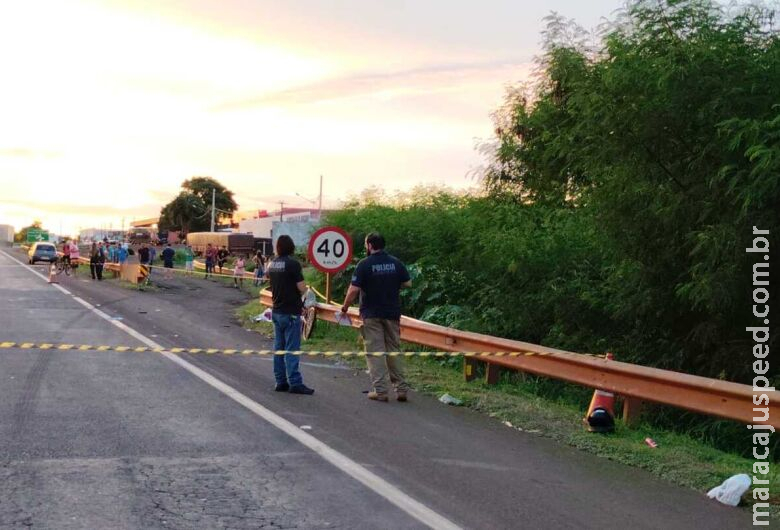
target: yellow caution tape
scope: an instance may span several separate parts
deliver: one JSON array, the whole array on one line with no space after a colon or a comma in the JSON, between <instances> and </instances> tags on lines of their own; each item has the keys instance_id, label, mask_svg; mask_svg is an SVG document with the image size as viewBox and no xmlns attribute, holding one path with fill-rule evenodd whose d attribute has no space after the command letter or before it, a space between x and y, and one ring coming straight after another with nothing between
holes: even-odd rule
<instances>
[{"instance_id":1,"label":"yellow caution tape","mask_svg":"<svg viewBox=\"0 0 780 530\"><path fill-rule=\"evenodd\" d=\"M84 351L109 351L141 353L146 352L165 352L177 354L193 354L252 355L284 355L336 357L364 357L369 356L376 357L389 356L449 358L456 357L478 358L483 357L499 357L542 356L553 355L552 352L519 351L515 352L461 352L439 351L414 351L374 352L352 351L300 351L236 349L204 348L185 348L181 347L157 348L138 346L114 345L87 345L22 342L5 341L0 343L0 349L34 349L67 351L71 350ZM587 354L586 355L603 359L603 356Z\"/></svg>"}]
</instances>

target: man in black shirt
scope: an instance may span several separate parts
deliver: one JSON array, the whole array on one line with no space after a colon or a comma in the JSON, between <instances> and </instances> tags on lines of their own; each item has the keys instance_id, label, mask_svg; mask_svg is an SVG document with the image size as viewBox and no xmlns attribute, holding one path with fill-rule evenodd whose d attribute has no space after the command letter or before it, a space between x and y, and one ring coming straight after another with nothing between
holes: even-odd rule
<instances>
[{"instance_id":1,"label":"man in black shirt","mask_svg":"<svg viewBox=\"0 0 780 530\"><path fill-rule=\"evenodd\" d=\"M401 314L400 289L411 287L411 282L407 269L401 261L385 252L385 238L377 233L371 233L366 237L365 244L368 257L358 263L341 310L345 313L356 297L360 294L360 314L363 320L362 332L368 352L400 352L400 320ZM368 356L366 359L373 388L368 394L369 399L388 402L387 376L395 390L398 401L407 402L408 385L405 380L400 357L383 356L377 357Z\"/></svg>"},{"instance_id":2,"label":"man in black shirt","mask_svg":"<svg viewBox=\"0 0 780 530\"><path fill-rule=\"evenodd\" d=\"M148 248L144 242L138 251L139 261L140 265L148 265L150 258L150 253Z\"/></svg>"},{"instance_id":3,"label":"man in black shirt","mask_svg":"<svg viewBox=\"0 0 780 530\"><path fill-rule=\"evenodd\" d=\"M175 250L172 247L170 243L167 243L166 248L162 251L161 256L163 260L164 264L164 268L168 269L165 276L166 279L173 279L173 274L172 270L174 267Z\"/></svg>"},{"instance_id":4,"label":"man in black shirt","mask_svg":"<svg viewBox=\"0 0 780 530\"><path fill-rule=\"evenodd\" d=\"M151 270L150 263L151 254L149 249L144 242L141 247L138 251L139 262L142 270L146 278L146 284L150 283L149 274Z\"/></svg>"},{"instance_id":5,"label":"man in black shirt","mask_svg":"<svg viewBox=\"0 0 780 530\"><path fill-rule=\"evenodd\" d=\"M224 245L217 253L217 262L219 269L219 273L222 274L223 272L223 268L230 254L228 250Z\"/></svg>"},{"instance_id":6,"label":"man in black shirt","mask_svg":"<svg viewBox=\"0 0 780 530\"><path fill-rule=\"evenodd\" d=\"M276 240L276 257L267 266L266 275L270 281L273 301L272 318L274 329L274 349L278 351L300 351L302 327L301 315L303 308L302 295L307 291L300 263L292 257L295 247L291 236L283 235ZM288 354L282 355L274 355L274 375L276 383L275 391L288 391L292 393L310 395L315 391L304 385L299 369L299 356Z\"/></svg>"}]
</instances>

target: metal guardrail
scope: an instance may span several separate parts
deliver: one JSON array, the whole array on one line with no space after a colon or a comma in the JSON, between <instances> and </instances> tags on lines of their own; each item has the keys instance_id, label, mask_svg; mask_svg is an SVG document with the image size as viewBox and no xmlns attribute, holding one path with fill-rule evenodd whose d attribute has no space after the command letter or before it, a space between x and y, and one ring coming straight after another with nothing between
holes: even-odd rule
<instances>
[{"instance_id":1,"label":"metal guardrail","mask_svg":"<svg viewBox=\"0 0 780 530\"><path fill-rule=\"evenodd\" d=\"M446 351L472 352L467 357L496 366L541 375L574 383L587 387L610 391L633 401L632 406L636 407L638 400L667 405L704 414L738 421L746 424L765 423L780 429L780 396L778 391L762 392L770 394L769 420L753 422L754 416L763 416L753 412L753 389L747 385L632 364L549 348L544 346L452 329L403 316L401 320L401 336L402 340ZM335 323L339 307L318 302L316 306L317 317ZM539 356L480 356L479 352L533 352L546 354ZM359 328L363 324L356 309L352 308L349 312L353 327ZM272 306L271 292L265 290L260 293L260 301L267 306Z\"/></svg>"},{"instance_id":2,"label":"metal guardrail","mask_svg":"<svg viewBox=\"0 0 780 530\"><path fill-rule=\"evenodd\" d=\"M780 429L780 391L762 389L754 394L769 394L769 404L758 408L769 408L768 421L754 421L754 417L764 416L753 412L753 388L747 385L605 359L546 347L534 344L452 329L403 316L401 320L401 340L445 351L464 352L467 363L477 361L486 363L490 366L516 370L567 381L587 387L610 391L623 397L634 413L646 401L738 421L745 424L768 424ZM337 324L336 314L341 309L334 305L316 303L316 317ZM480 352L533 352L545 355L511 356L494 355L480 356ZM357 310L353 308L349 312L353 327L358 328L363 325ZM260 302L267 306L272 306L271 294L267 289L260 292ZM119 264L107 263L104 268L119 272ZM196 260L195 269L203 269L206 265ZM88 265L90 260L82 256L79 262Z\"/></svg>"}]
</instances>

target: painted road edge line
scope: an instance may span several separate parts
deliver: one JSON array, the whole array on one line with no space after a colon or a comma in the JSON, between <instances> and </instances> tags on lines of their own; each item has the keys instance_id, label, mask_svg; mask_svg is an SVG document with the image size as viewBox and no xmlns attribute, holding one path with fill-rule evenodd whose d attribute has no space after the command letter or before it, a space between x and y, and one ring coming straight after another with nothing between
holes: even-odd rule
<instances>
[{"instance_id":1,"label":"painted road edge line","mask_svg":"<svg viewBox=\"0 0 780 530\"><path fill-rule=\"evenodd\" d=\"M8 258L17 263L28 270L32 273L40 278L48 283L48 278L40 273L30 266L17 259L13 256L4 251L0 250L0 252ZM67 295L72 295L69 291L57 284L50 284L62 292Z\"/></svg>"},{"instance_id":2,"label":"painted road edge line","mask_svg":"<svg viewBox=\"0 0 780 530\"><path fill-rule=\"evenodd\" d=\"M285 419L208 373L174 354L164 352L160 354L173 362L214 388L232 399L308 448L339 469L424 524L435 529L460 530L460 526L434 511L340 452L332 448ZM73 297L76 301L102 318L148 346L154 348L165 348L122 322L114 320L107 314L81 298L54 284L62 292ZM25 264L4 252L0 251L5 255L45 281L47 278Z\"/></svg>"}]
</instances>

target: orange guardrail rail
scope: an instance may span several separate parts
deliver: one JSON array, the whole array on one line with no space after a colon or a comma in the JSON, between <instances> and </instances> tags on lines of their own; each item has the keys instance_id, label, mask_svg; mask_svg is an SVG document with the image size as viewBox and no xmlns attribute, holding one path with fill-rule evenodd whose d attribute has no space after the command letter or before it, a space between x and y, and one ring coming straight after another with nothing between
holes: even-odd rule
<instances>
[{"instance_id":1,"label":"orange guardrail rail","mask_svg":"<svg viewBox=\"0 0 780 530\"><path fill-rule=\"evenodd\" d=\"M769 424L780 429L780 396L777 390L758 392L770 394L769 421L753 421L753 417L764 416L753 412L753 390L751 386L617 361L545 347L540 345L452 329L403 316L401 320L401 336L402 340L446 351L464 352L466 362L484 362L494 366L531 373L575 383L587 387L610 391L625 398L633 413L643 401L667 405L695 412L734 420L747 424ZM317 302L316 313L318 318L335 323L340 307ZM352 308L349 312L353 327L359 328L363 324L356 309ZM264 290L260 294L260 302L267 306L272 306L271 292ZM508 355L509 352L522 352L524 355ZM479 355L490 351L493 355ZM507 355L495 354L504 351Z\"/></svg>"}]
</instances>

